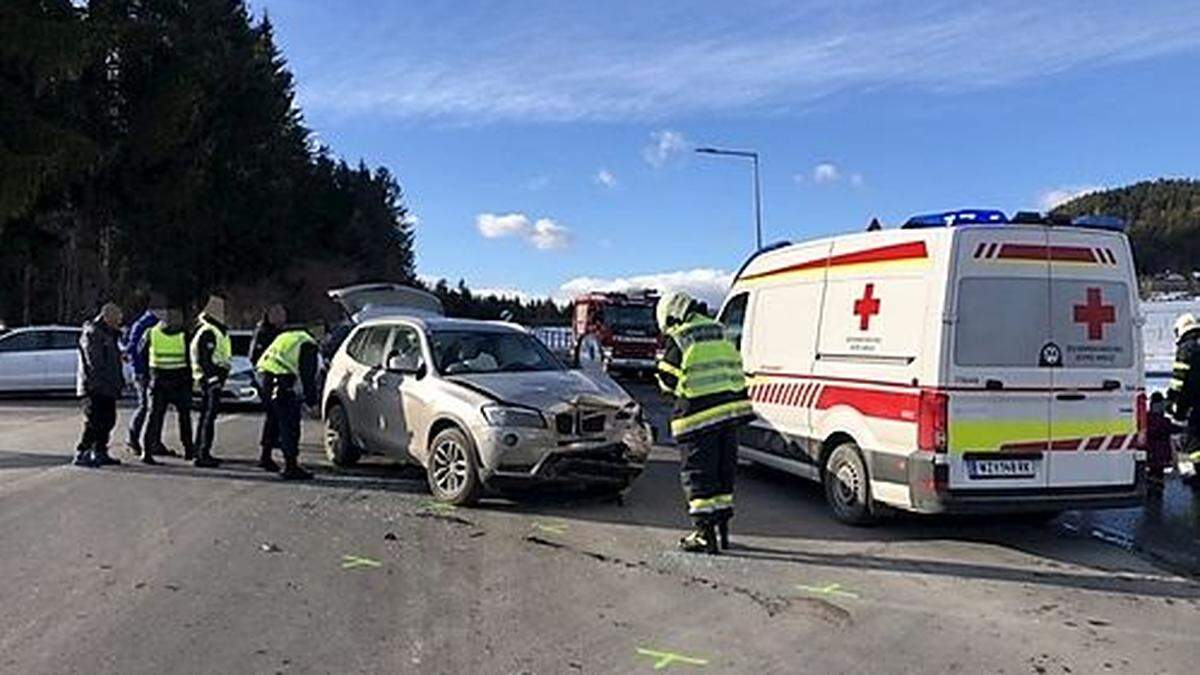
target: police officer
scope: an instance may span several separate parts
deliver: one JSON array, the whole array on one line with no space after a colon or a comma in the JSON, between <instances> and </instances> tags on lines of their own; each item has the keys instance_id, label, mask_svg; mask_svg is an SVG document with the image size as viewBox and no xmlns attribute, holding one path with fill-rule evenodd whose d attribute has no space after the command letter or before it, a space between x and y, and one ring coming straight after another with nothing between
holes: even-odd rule
<instances>
[{"instance_id":1,"label":"police officer","mask_svg":"<svg viewBox=\"0 0 1200 675\"><path fill-rule=\"evenodd\" d=\"M215 431L215 423L219 412L220 396L229 373L232 356L231 341L226 323L226 304L223 297L213 294L197 320L197 329L191 341L189 353L194 383L201 396L199 420L194 447L196 454L195 465L199 467L216 467L221 462L211 455Z\"/></svg>"},{"instance_id":2,"label":"police officer","mask_svg":"<svg viewBox=\"0 0 1200 675\"><path fill-rule=\"evenodd\" d=\"M728 523L733 514L733 491L736 468L737 426L753 418L753 412L747 395L739 351L727 337L721 324L705 316L696 302L684 292L674 292L660 300L656 312L659 327L667 339L664 354L657 366L657 377L661 390L675 399L671 428L681 452L681 479L688 501L688 510L696 529L679 542L684 551L717 553L720 532L720 546L728 548Z\"/></svg>"},{"instance_id":3,"label":"police officer","mask_svg":"<svg viewBox=\"0 0 1200 675\"><path fill-rule=\"evenodd\" d=\"M156 464L151 451L161 445L162 428L167 406L173 406L177 412L180 437L186 459L195 460L190 416L192 385L192 375L188 361L188 351L181 310L169 309L164 320L150 328L143 337L141 349L146 355L150 370L150 408L141 439L141 461L146 464Z\"/></svg>"},{"instance_id":4,"label":"police officer","mask_svg":"<svg viewBox=\"0 0 1200 675\"><path fill-rule=\"evenodd\" d=\"M1177 346L1172 377L1167 394L1169 409L1176 421L1186 426L1186 438L1182 452L1194 463L1200 463L1200 323L1192 313L1185 313L1176 320L1174 330ZM1195 476L1192 485L1197 485Z\"/></svg>"},{"instance_id":5,"label":"police officer","mask_svg":"<svg viewBox=\"0 0 1200 675\"><path fill-rule=\"evenodd\" d=\"M287 318L286 310L282 304L274 303L266 309L254 330L250 346L249 357L251 364L256 364L267 348L284 329ZM278 430L272 407L268 404L267 395L262 385L261 379L256 373L254 384L264 409L264 423L260 439L261 452L258 466L269 472L277 472L281 469L272 458L273 444L278 443Z\"/></svg>"},{"instance_id":6,"label":"police officer","mask_svg":"<svg viewBox=\"0 0 1200 675\"><path fill-rule=\"evenodd\" d=\"M300 329L283 331L273 340L256 363L263 389L266 395L264 402L268 407L269 414L264 423L264 447L280 447L286 463L280 477L284 480L304 480L313 478L312 474L300 467L298 461L302 409L301 401L310 406L317 405L315 381L318 364L318 343L308 331ZM268 426L272 418L275 422L274 438L267 437L272 431ZM297 396L296 387L302 387L303 399Z\"/></svg>"}]
</instances>

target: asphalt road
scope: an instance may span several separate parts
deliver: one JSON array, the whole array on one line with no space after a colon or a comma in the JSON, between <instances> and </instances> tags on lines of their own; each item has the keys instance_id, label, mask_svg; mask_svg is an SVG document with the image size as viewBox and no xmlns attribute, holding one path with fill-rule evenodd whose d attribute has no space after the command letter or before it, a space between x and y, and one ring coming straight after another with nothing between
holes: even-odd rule
<instances>
[{"instance_id":1,"label":"asphalt road","mask_svg":"<svg viewBox=\"0 0 1200 675\"><path fill-rule=\"evenodd\" d=\"M1011 520L899 518L872 528L850 528L831 521L816 486L763 470L746 469L740 479L733 551L723 557L689 556L672 550L685 521L672 448L662 447L624 503L559 495L489 501L478 509L447 509L432 505L420 473L374 460L349 472L336 472L320 458L318 425L306 426L304 459L318 470L318 480L305 484L282 484L253 467L259 418L253 413L228 414L219 426L219 454L232 460L217 470L199 470L172 459L163 467L130 466L93 470L65 466L79 429L75 405L68 402L3 401L0 409L0 673L621 673L660 670L701 673L1174 673L1193 672L1200 649L1200 583L1161 569L1079 527L1038 526Z\"/></svg>"}]
</instances>

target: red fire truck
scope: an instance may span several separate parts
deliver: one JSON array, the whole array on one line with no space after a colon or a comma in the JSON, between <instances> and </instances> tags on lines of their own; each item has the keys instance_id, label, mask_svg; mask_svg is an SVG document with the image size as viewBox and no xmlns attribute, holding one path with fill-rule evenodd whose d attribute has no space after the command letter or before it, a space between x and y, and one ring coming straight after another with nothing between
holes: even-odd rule
<instances>
[{"instance_id":1,"label":"red fire truck","mask_svg":"<svg viewBox=\"0 0 1200 675\"><path fill-rule=\"evenodd\" d=\"M661 347L661 340L655 317L655 308L659 298L656 292L648 290L626 292L594 292L575 298L572 310L572 342L577 345L584 336L594 335L602 345L605 365L610 372L652 373Z\"/></svg>"}]
</instances>

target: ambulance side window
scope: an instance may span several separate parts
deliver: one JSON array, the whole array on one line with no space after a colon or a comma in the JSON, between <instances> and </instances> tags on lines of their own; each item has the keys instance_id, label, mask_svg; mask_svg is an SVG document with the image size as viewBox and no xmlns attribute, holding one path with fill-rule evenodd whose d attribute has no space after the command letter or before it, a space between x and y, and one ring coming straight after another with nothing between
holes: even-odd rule
<instances>
[{"instance_id":1,"label":"ambulance side window","mask_svg":"<svg viewBox=\"0 0 1200 675\"><path fill-rule=\"evenodd\" d=\"M725 327L727 335L740 350L748 297L748 293L743 292L726 303L719 320Z\"/></svg>"}]
</instances>

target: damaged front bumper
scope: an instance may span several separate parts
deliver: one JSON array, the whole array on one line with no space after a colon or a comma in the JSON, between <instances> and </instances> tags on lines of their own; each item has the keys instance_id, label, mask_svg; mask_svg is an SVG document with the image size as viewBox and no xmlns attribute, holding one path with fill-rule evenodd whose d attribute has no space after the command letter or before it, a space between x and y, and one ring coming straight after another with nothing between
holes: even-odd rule
<instances>
[{"instance_id":1,"label":"damaged front bumper","mask_svg":"<svg viewBox=\"0 0 1200 675\"><path fill-rule=\"evenodd\" d=\"M492 468L482 467L481 478L488 487L499 490L524 488L545 485L610 487L614 489L624 489L643 472L650 451L652 435L647 424L631 426L618 440L594 441L581 441L545 449L535 461L529 464L516 463L510 458L500 458Z\"/></svg>"}]
</instances>

